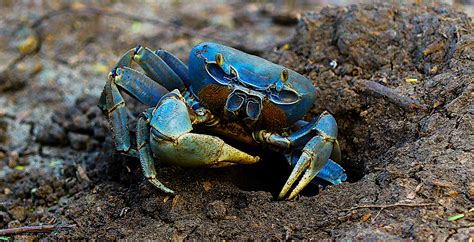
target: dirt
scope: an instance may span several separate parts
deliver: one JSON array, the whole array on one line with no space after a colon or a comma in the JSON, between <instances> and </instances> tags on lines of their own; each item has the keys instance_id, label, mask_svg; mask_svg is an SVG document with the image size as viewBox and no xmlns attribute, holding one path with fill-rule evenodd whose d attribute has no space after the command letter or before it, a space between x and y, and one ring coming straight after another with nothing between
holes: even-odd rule
<instances>
[{"instance_id":1,"label":"dirt","mask_svg":"<svg viewBox=\"0 0 474 242\"><path fill-rule=\"evenodd\" d=\"M48 233L18 235L7 239L33 239L37 238L70 239L92 238L115 239L334 239L355 238L372 239L466 239L474 237L474 203L473 52L474 42L472 19L448 6L392 5L332 7L305 6L299 19L293 6L275 6L261 3L225 4L210 1L198 6L172 3L149 5L114 3L106 6L17 4L6 2L2 12L0 41L5 44L1 47L0 148L0 228L45 224L75 225ZM159 178L179 194L170 198L144 181L137 160L115 154L107 122L96 105L107 74L122 53L138 44L170 50L184 60L194 44L210 40L236 46L298 71L313 80L319 91L314 108L305 118L310 119L326 109L337 118L344 167L349 175L348 183L327 187L308 187L295 201L276 201L275 197L291 170L277 154L262 150L263 160L260 164L219 169L194 169L158 164ZM417 101L420 105L405 105L367 89L367 81L379 83L398 95ZM140 112L143 107L129 103L134 113ZM465 214L463 218L453 221L447 219L456 214Z\"/></svg>"}]
</instances>

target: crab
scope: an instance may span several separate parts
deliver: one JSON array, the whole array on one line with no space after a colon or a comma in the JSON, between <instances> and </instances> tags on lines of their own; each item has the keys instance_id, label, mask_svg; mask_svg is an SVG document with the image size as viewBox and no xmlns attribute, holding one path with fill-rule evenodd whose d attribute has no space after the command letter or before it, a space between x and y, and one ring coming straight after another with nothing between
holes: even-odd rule
<instances>
[{"instance_id":1,"label":"crab","mask_svg":"<svg viewBox=\"0 0 474 242\"><path fill-rule=\"evenodd\" d=\"M324 181L329 184L339 184L346 179L346 174L340 165L341 153L337 139L337 126L335 118L326 111L308 122L300 119L314 106L317 89L309 79L294 71L261 58L218 43L201 43L193 48L190 53L188 66L169 52L161 49L156 51L140 46L135 47L124 54L110 73L99 101L98 105L108 119L113 137L116 151L139 158L144 175L147 180L162 191L169 194L175 193L158 179L154 161L189 167L202 166L215 168L241 164L253 164L260 161L260 157L249 154L225 142L222 138L234 140L250 145L266 147L282 153L293 169L290 175L278 196L279 199L292 199L311 182ZM148 107L138 118L136 132L136 147L132 147L128 123L129 115L122 93L126 93ZM132 62L138 64L144 72L131 69Z\"/></svg>"}]
</instances>

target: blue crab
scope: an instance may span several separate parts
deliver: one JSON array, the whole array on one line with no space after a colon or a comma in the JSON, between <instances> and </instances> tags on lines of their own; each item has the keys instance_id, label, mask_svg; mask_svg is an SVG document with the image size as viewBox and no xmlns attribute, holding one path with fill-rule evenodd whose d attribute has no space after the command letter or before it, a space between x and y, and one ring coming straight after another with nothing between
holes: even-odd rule
<instances>
[{"instance_id":1,"label":"blue crab","mask_svg":"<svg viewBox=\"0 0 474 242\"><path fill-rule=\"evenodd\" d=\"M190 53L188 66L166 50L153 51L141 46L131 49L123 55L109 75L98 105L109 120L116 151L139 158L145 178L164 193L175 193L158 180L153 160L183 166L196 166L221 167L239 164L252 164L258 162L261 158L249 154L226 143L219 136L232 139L249 144L265 146L283 153L290 164L294 167L291 174L279 194L279 199L292 199L316 177L337 185L346 179L346 175L340 165L341 155L337 138L337 126L334 117L326 111L309 122L300 120L311 108L315 101L316 89L310 80L296 72L263 59L217 43L203 43L194 47ZM132 149L128 125L128 114L122 92L127 94L149 107L140 116L137 123L137 147ZM138 63L144 73L131 69L132 62ZM192 133L193 129L201 132Z\"/></svg>"}]
</instances>

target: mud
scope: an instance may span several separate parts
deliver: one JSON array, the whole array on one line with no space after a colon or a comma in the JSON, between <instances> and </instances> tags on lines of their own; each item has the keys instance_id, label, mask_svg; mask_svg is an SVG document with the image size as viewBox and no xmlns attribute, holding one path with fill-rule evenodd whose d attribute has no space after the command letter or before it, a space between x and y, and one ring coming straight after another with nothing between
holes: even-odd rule
<instances>
[{"instance_id":1,"label":"mud","mask_svg":"<svg viewBox=\"0 0 474 242\"><path fill-rule=\"evenodd\" d=\"M474 206L473 121L473 56L474 38L471 18L448 7L369 5L319 8L295 18L295 13L283 7L276 9L264 4L216 4L211 2L198 6L160 4L149 6L116 3L108 6L87 6L76 4L69 6L46 6L34 12L35 6L11 4L2 9L0 40L6 44L0 53L1 67L0 128L0 229L42 224L75 225L71 228L48 233L18 235L15 239L51 238L58 239L100 238L107 239L321 239L325 238L432 239L467 239L474 234L473 213L468 211ZM106 75L122 53L136 44L169 50L185 60L193 44L208 40L218 41L245 49L300 72L311 79L320 90L314 108L305 118L310 119L326 109L337 118L344 166L350 176L347 183L330 187L309 187L295 201L275 201L275 197L291 170L277 154L263 151L263 163L251 166L241 166L222 169L194 169L158 164L159 178L179 194L170 198L144 181L137 160L115 154L106 120L96 106ZM420 102L419 106L404 106L390 98L367 90L366 81L378 82L398 95ZM145 13L138 19L113 13L130 9L127 14ZM129 101L129 106L136 115L144 108ZM464 213L464 218L448 222L449 216ZM61 13L52 15L47 12L55 9Z\"/></svg>"}]
</instances>

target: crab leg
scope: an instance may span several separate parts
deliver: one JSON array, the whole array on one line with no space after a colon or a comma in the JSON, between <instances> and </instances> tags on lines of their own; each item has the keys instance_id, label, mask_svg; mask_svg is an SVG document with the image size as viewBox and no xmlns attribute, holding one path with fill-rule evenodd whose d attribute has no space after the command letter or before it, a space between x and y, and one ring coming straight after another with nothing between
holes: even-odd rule
<instances>
[{"instance_id":1,"label":"crab leg","mask_svg":"<svg viewBox=\"0 0 474 242\"><path fill-rule=\"evenodd\" d=\"M122 152L128 152L130 149L130 140L127 117L127 111L125 107L125 103L117 87L113 81L108 80L104 88L103 97L104 95L105 103L102 108L103 112L107 115L111 128L113 134L113 138L115 143L116 150Z\"/></svg>"},{"instance_id":2,"label":"crab leg","mask_svg":"<svg viewBox=\"0 0 474 242\"><path fill-rule=\"evenodd\" d=\"M131 63L133 57L134 49L127 51L120 59L117 63L114 69L122 67L130 67ZM99 101L98 106L105 114L106 106L106 90L108 83L107 83L102 92ZM110 73L109 75L109 80L110 78Z\"/></svg>"},{"instance_id":3,"label":"crab leg","mask_svg":"<svg viewBox=\"0 0 474 242\"><path fill-rule=\"evenodd\" d=\"M190 79L188 67L178 58L169 52L165 50L158 50L154 53L158 56L179 76L186 86L189 86L191 82L191 79Z\"/></svg>"},{"instance_id":4,"label":"crab leg","mask_svg":"<svg viewBox=\"0 0 474 242\"><path fill-rule=\"evenodd\" d=\"M159 102L160 98L169 92L168 90L145 75L139 72L127 67L119 68L112 71L111 76L114 80L114 83L119 86L125 91L136 99L142 103L151 107L155 106Z\"/></svg>"},{"instance_id":5,"label":"crab leg","mask_svg":"<svg viewBox=\"0 0 474 242\"><path fill-rule=\"evenodd\" d=\"M140 46L136 46L135 52L133 56L133 60L145 71L146 75L163 86L170 91L176 89L183 91L185 87L184 82L178 74L174 72L172 68L163 60L159 56L149 49Z\"/></svg>"},{"instance_id":6,"label":"crab leg","mask_svg":"<svg viewBox=\"0 0 474 242\"><path fill-rule=\"evenodd\" d=\"M148 181L161 190L166 193L174 194L174 191L168 188L155 177L157 176L153 158L152 153L149 142L150 135L150 131L149 121L145 120L144 117L140 117L137 124L137 147L140 161L143 171L145 177Z\"/></svg>"},{"instance_id":7,"label":"crab leg","mask_svg":"<svg viewBox=\"0 0 474 242\"><path fill-rule=\"evenodd\" d=\"M136 157L135 150L131 149L128 124L127 111L124 100L120 91L124 91L142 103L149 106L155 106L163 95L169 92L166 88L147 76L130 68L132 60L137 59L145 71L149 65L158 63L163 70L168 70L168 74L161 72L160 73L152 72L157 75L162 74L167 75L165 79L167 84L172 84L181 85L181 78L176 76L169 66L157 56L153 53L140 47L137 47L126 52L120 59L109 75L108 80L101 95L98 106L108 118L112 131L116 150ZM176 78L174 81L168 78ZM184 71L181 65L181 71Z\"/></svg>"},{"instance_id":8,"label":"crab leg","mask_svg":"<svg viewBox=\"0 0 474 242\"><path fill-rule=\"evenodd\" d=\"M127 111L123 97L119 90L120 88L125 91L138 100L146 105L153 106L157 104L160 98L168 92L165 88L144 75L127 67L114 69L109 76L109 79L105 85L103 93L99 102L99 106L107 116L111 127L115 144L116 150L125 153L131 153L132 156L134 151L130 149L130 141L128 124Z\"/></svg>"},{"instance_id":9,"label":"crab leg","mask_svg":"<svg viewBox=\"0 0 474 242\"><path fill-rule=\"evenodd\" d=\"M189 85L190 80L187 66L176 57L167 51L159 50L154 53L149 49L137 46L124 54L117 63L111 73L114 78L118 75L124 74L123 80L116 80L116 84L122 87L130 94L142 102L151 106L155 106L160 97L169 91L176 89L183 90L184 84ZM130 68L133 60L140 65L145 72L146 76ZM105 92L102 92L98 105L103 111L106 105ZM142 91L133 91L129 89L138 89ZM151 83L155 81L158 85ZM133 85L139 85L137 88ZM150 103L150 97L152 100Z\"/></svg>"}]
</instances>

